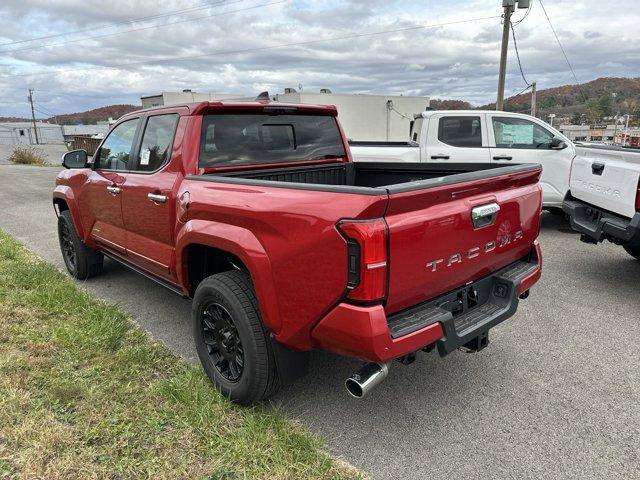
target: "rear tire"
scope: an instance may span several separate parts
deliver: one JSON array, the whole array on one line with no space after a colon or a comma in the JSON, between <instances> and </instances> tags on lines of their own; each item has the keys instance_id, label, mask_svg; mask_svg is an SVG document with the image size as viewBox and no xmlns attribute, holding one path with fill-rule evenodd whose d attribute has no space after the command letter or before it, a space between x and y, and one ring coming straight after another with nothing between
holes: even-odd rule
<instances>
[{"instance_id":1,"label":"rear tire","mask_svg":"<svg viewBox=\"0 0 640 480\"><path fill-rule=\"evenodd\" d=\"M194 338L197 352L205 372L220 392L234 402L245 405L251 404L267 398L276 392L280 385L272 342L262 322L252 282L246 273L239 271L230 271L209 276L199 284L194 295L192 310L192 321Z\"/></svg>"},{"instance_id":2,"label":"rear tire","mask_svg":"<svg viewBox=\"0 0 640 480\"><path fill-rule=\"evenodd\" d=\"M640 246L635 247L625 246L624 247L625 251L638 260L640 260Z\"/></svg>"},{"instance_id":3,"label":"rear tire","mask_svg":"<svg viewBox=\"0 0 640 480\"><path fill-rule=\"evenodd\" d=\"M62 211L58 219L58 234L61 251L66 267L70 275L76 279L83 280L97 275L101 273L103 268L103 255L85 245L79 236L76 230L69 210Z\"/></svg>"}]
</instances>

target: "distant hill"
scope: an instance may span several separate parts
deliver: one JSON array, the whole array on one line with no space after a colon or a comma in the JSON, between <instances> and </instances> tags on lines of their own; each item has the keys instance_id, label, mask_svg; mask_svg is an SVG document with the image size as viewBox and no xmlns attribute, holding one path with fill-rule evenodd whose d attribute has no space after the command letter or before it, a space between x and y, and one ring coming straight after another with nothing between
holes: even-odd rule
<instances>
[{"instance_id":1,"label":"distant hill","mask_svg":"<svg viewBox=\"0 0 640 480\"><path fill-rule=\"evenodd\" d=\"M585 122L590 123L600 122L605 117L611 117L618 113L634 115L633 123L640 121L640 78L626 78L604 77L579 85L568 85L538 90L537 94L538 116L542 118L551 113L570 118L575 123ZM508 98L505 102L505 110L510 111L528 113L531 107L531 98L530 91L526 93ZM495 109L495 102L478 108L485 109Z\"/></svg>"},{"instance_id":2,"label":"distant hill","mask_svg":"<svg viewBox=\"0 0 640 480\"><path fill-rule=\"evenodd\" d=\"M50 122L64 125L87 124L95 124L99 121L104 121L110 118L115 120L124 115L133 111L141 109L141 106L128 105L110 105L83 112L59 115L53 116L46 120Z\"/></svg>"},{"instance_id":3,"label":"distant hill","mask_svg":"<svg viewBox=\"0 0 640 480\"><path fill-rule=\"evenodd\" d=\"M43 121L60 125L95 124L99 121L105 121L111 118L115 120L128 113L141 109L143 107L125 104L123 105L111 105L82 112L58 115L47 118L37 118L37 121ZM31 118L5 117L0 117L0 122L24 122L31 121Z\"/></svg>"},{"instance_id":4,"label":"distant hill","mask_svg":"<svg viewBox=\"0 0 640 480\"><path fill-rule=\"evenodd\" d=\"M430 107L434 109L441 110L468 110L475 108L469 102L461 100L449 100L431 99L430 102Z\"/></svg>"},{"instance_id":5,"label":"distant hill","mask_svg":"<svg viewBox=\"0 0 640 480\"><path fill-rule=\"evenodd\" d=\"M16 117L0 117L0 122L24 122L31 121L31 119Z\"/></svg>"}]
</instances>

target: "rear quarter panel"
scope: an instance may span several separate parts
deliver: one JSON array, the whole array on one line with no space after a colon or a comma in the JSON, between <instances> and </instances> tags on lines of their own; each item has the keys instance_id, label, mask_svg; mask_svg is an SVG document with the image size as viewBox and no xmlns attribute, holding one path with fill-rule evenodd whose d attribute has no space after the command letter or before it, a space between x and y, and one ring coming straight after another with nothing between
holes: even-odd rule
<instances>
[{"instance_id":1,"label":"rear quarter panel","mask_svg":"<svg viewBox=\"0 0 640 480\"><path fill-rule=\"evenodd\" d=\"M185 180L180 191L189 190L191 200L188 220L179 235L178 258L182 257L181 251L189 244L208 238L213 246L237 254L251 272L264 321L280 342L300 348L311 348L309 331L316 322L340 301L346 289L347 260L346 243L335 227L336 221L343 218L373 218L382 216L387 200L386 195L379 196L230 184L193 180Z\"/></svg>"},{"instance_id":2,"label":"rear quarter panel","mask_svg":"<svg viewBox=\"0 0 640 480\"><path fill-rule=\"evenodd\" d=\"M421 161L420 154L421 147L379 146L351 146L350 148L353 159L356 162L404 162L417 163Z\"/></svg>"}]
</instances>

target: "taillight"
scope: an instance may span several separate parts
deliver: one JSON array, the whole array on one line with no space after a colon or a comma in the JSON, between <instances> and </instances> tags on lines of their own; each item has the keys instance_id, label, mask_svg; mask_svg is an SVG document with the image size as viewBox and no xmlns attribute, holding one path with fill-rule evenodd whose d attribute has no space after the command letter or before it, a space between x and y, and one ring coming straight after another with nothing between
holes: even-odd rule
<instances>
[{"instance_id":1,"label":"taillight","mask_svg":"<svg viewBox=\"0 0 640 480\"><path fill-rule=\"evenodd\" d=\"M640 180L637 189L635 203L635 207L637 211L640 211Z\"/></svg>"},{"instance_id":2,"label":"taillight","mask_svg":"<svg viewBox=\"0 0 640 480\"><path fill-rule=\"evenodd\" d=\"M347 220L339 222L338 227L346 238L347 242L348 262L347 297L353 300L367 302L377 301L382 299L386 296L388 263L387 243L388 229L384 219L362 221L354 220Z\"/></svg>"}]
</instances>

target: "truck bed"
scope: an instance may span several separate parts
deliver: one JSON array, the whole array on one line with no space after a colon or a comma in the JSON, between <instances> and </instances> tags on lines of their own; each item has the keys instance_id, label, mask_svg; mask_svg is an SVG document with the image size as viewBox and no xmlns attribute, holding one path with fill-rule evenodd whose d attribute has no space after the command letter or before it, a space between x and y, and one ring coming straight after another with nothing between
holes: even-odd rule
<instances>
[{"instance_id":1,"label":"truck bed","mask_svg":"<svg viewBox=\"0 0 640 480\"><path fill-rule=\"evenodd\" d=\"M363 162L359 163L343 163L281 168L268 168L191 176L189 179L250 185L267 185L272 187L295 188L378 195L387 193L391 194L489 178L503 175L536 170L540 168L538 164L515 164L506 166L495 164L428 162L430 163L377 163Z\"/></svg>"}]
</instances>

